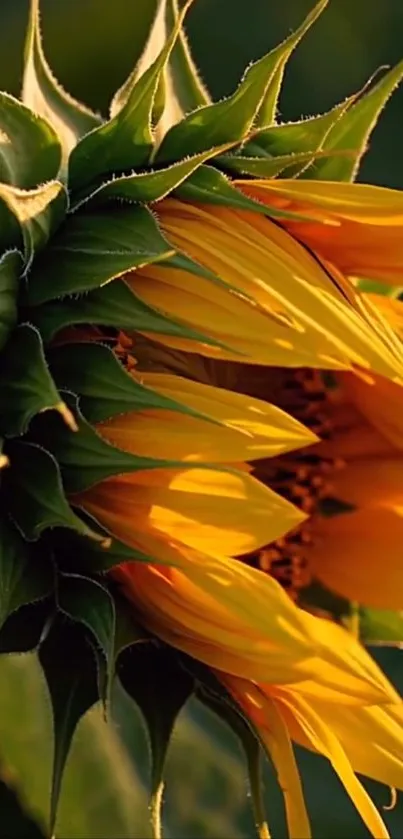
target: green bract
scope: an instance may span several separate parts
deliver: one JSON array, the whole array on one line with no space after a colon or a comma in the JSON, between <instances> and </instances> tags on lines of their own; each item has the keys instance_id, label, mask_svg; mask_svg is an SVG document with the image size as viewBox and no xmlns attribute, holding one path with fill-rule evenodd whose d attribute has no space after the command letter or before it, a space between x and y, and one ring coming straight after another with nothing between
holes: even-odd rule
<instances>
[{"instance_id":1,"label":"green bract","mask_svg":"<svg viewBox=\"0 0 403 839\"><path fill-rule=\"evenodd\" d=\"M162 407L182 412L188 409L134 382L109 348L108 339L125 329L213 342L136 298L122 278L126 272L157 261L206 277L207 271L178 250L164 237L148 204L173 193L186 201L204 201L266 214L271 211L240 193L231 182L231 176L275 177L280 174L346 181L354 177L380 110L403 75L403 63L387 73L372 89L351 97L328 113L296 123L277 124L276 109L285 65L295 46L328 3L321 0L295 33L247 69L235 93L215 104L198 78L182 26L193 0L188 0L179 13L177 0L159 0L155 21L136 67L112 100L109 119L100 117L65 93L47 66L40 35L38 0L31 0L26 46L22 102L5 93L0 93L0 133L7 138L0 148L0 450L1 484L0 552L0 648L3 653L37 650L52 702L55 739L50 821L53 832L64 765L77 722L100 699L108 712L111 687L117 677L145 715L153 754L152 787L153 821L156 826L165 757L175 719L187 699L195 693L230 723L247 751L257 822L261 822L258 742L218 685L199 667L170 650L150 642L104 574L119 562L155 560L114 540L96 523L71 506L67 496L114 474L161 466L161 461L135 457L108 444L91 425L123 412ZM99 327L101 343L57 342L62 329L79 325Z\"/></svg>"}]
</instances>

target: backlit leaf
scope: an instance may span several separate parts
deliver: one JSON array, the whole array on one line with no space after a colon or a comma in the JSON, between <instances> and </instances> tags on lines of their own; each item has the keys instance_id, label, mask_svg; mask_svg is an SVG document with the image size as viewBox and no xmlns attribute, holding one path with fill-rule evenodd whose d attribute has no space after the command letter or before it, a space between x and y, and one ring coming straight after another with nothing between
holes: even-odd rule
<instances>
[{"instance_id":1,"label":"backlit leaf","mask_svg":"<svg viewBox=\"0 0 403 839\"><path fill-rule=\"evenodd\" d=\"M65 165L70 152L80 138L100 124L101 119L90 110L67 94L56 80L47 63L43 50L39 22L39 0L30 0L30 13L26 37L25 52L25 60L22 95L23 102L36 113L48 120L57 132L63 149L63 165Z\"/></svg>"},{"instance_id":2,"label":"backlit leaf","mask_svg":"<svg viewBox=\"0 0 403 839\"><path fill-rule=\"evenodd\" d=\"M306 176L322 180L349 181L354 180L357 174L361 160L367 149L369 138L387 101L403 77L403 60L380 80L374 87L357 99L342 115L328 134L323 144L323 149L328 151L354 149L355 153L353 157L349 156L334 157L317 161L314 166L307 171Z\"/></svg>"},{"instance_id":3,"label":"backlit leaf","mask_svg":"<svg viewBox=\"0 0 403 839\"><path fill-rule=\"evenodd\" d=\"M293 48L313 21L325 7L327 0L320 0L299 30L287 41L253 64L247 69L239 86L233 95L217 103L205 105L187 116L169 130L163 139L156 158L159 162L173 161L185 155L192 155L225 143L239 143L245 141L257 117L262 125L271 123L283 71L287 59Z\"/></svg>"},{"instance_id":4,"label":"backlit leaf","mask_svg":"<svg viewBox=\"0 0 403 839\"><path fill-rule=\"evenodd\" d=\"M39 332L30 324L22 324L14 330L3 351L0 375L0 428L5 435L11 437L24 434L35 414L51 409L57 411L62 417L70 430L74 431L76 427L73 415L62 400L49 371L44 354L42 341Z\"/></svg>"},{"instance_id":5,"label":"backlit leaf","mask_svg":"<svg viewBox=\"0 0 403 839\"><path fill-rule=\"evenodd\" d=\"M0 128L2 139L0 146L0 181L24 189L32 189L56 177L60 167L61 157L61 147L56 133L50 124L8 93L0 92Z\"/></svg>"},{"instance_id":6,"label":"backlit leaf","mask_svg":"<svg viewBox=\"0 0 403 839\"><path fill-rule=\"evenodd\" d=\"M17 320L17 299L19 280L23 265L21 254L17 251L7 251L0 259L0 349L2 349L8 337L10 332L15 325Z\"/></svg>"},{"instance_id":7,"label":"backlit leaf","mask_svg":"<svg viewBox=\"0 0 403 839\"><path fill-rule=\"evenodd\" d=\"M92 182L96 182L108 175L119 174L126 169L142 166L148 162L153 148L152 113L159 82L179 32L182 21L188 8L193 0L187 0L169 37L158 56L138 79L136 67L114 99L115 104L112 108L114 115L110 120L83 139L72 152L69 163L69 182L73 190L79 189Z\"/></svg>"},{"instance_id":8,"label":"backlit leaf","mask_svg":"<svg viewBox=\"0 0 403 839\"><path fill-rule=\"evenodd\" d=\"M6 470L4 481L5 490L11 515L26 539L35 541L46 528L60 527L71 528L85 536L105 543L105 538L86 525L71 509L65 497L58 465L50 453L35 444L12 441L8 448L9 458L14 467Z\"/></svg>"},{"instance_id":9,"label":"backlit leaf","mask_svg":"<svg viewBox=\"0 0 403 839\"><path fill-rule=\"evenodd\" d=\"M45 252L36 259L29 277L27 292L28 305L37 305L64 295L91 290L101 286L131 270L166 258L176 252L162 236L151 212L145 207L128 205L122 206L115 205L103 211L98 209L87 213L77 213L69 218L69 222L60 229Z\"/></svg>"}]
</instances>

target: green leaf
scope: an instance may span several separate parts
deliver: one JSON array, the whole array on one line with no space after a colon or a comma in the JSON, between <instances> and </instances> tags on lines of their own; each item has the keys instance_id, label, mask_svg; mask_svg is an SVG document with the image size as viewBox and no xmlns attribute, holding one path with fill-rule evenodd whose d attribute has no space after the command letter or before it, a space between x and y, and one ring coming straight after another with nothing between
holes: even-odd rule
<instances>
[{"instance_id":1,"label":"green leaf","mask_svg":"<svg viewBox=\"0 0 403 839\"><path fill-rule=\"evenodd\" d=\"M80 398L80 408L85 418L92 423L100 422L122 413L156 408L184 413L195 417L209 419L204 415L191 409L142 385L131 375L125 369L108 347L101 344L80 342L56 346L50 353L51 370L60 387L77 394Z\"/></svg>"},{"instance_id":2,"label":"green leaf","mask_svg":"<svg viewBox=\"0 0 403 839\"><path fill-rule=\"evenodd\" d=\"M129 648L138 643L151 643L150 637L145 632L135 621L134 607L129 602L129 601L118 593L114 591L114 600L116 619L114 645L114 659L116 663L120 655Z\"/></svg>"},{"instance_id":3,"label":"green leaf","mask_svg":"<svg viewBox=\"0 0 403 839\"><path fill-rule=\"evenodd\" d=\"M39 332L30 324L22 324L13 331L3 351L0 375L0 426L5 436L12 437L25 433L34 414L53 409L59 413L70 430L76 430L75 420L69 409L62 400L48 369Z\"/></svg>"},{"instance_id":4,"label":"green leaf","mask_svg":"<svg viewBox=\"0 0 403 839\"><path fill-rule=\"evenodd\" d=\"M52 777L50 816L50 827L53 836L64 768L76 726L81 718L98 699L97 672L95 658L82 627L62 618L57 618L39 649L39 659L46 679L52 705L54 736L54 753Z\"/></svg>"},{"instance_id":5,"label":"green leaf","mask_svg":"<svg viewBox=\"0 0 403 839\"><path fill-rule=\"evenodd\" d=\"M7 251L0 259L0 351L6 342L10 332L17 322L17 299L19 279L23 266L21 254L17 251Z\"/></svg>"},{"instance_id":6,"label":"green leaf","mask_svg":"<svg viewBox=\"0 0 403 839\"><path fill-rule=\"evenodd\" d=\"M105 544L105 538L88 527L71 509L65 497L58 465L50 453L32 443L13 442L8 448L11 468L6 471L4 483L10 514L25 538L31 541L38 539L42 532L48 528L59 527L71 528L85 536Z\"/></svg>"},{"instance_id":7,"label":"green leaf","mask_svg":"<svg viewBox=\"0 0 403 839\"><path fill-rule=\"evenodd\" d=\"M183 28L181 28L160 79L154 104L153 117L158 124L158 133L163 135L170 126L188 112L209 102L209 96L198 75L197 69L193 61ZM115 95L111 104L111 117L115 116L126 103L132 78L139 79L162 50L178 21L179 13L177 0L159 0L152 28L141 57L135 69L135 73ZM158 120L156 114L157 104L160 112Z\"/></svg>"},{"instance_id":8,"label":"green leaf","mask_svg":"<svg viewBox=\"0 0 403 839\"><path fill-rule=\"evenodd\" d=\"M58 181L51 181L33 190L24 190L5 184L0 184L0 197L1 213L8 216L7 223L7 237L13 240L6 246L19 247L22 240L27 271L36 252L44 247L51 236L64 218L67 207L67 194L62 184ZM9 219L11 215L13 220L12 227Z\"/></svg>"},{"instance_id":9,"label":"green leaf","mask_svg":"<svg viewBox=\"0 0 403 839\"><path fill-rule=\"evenodd\" d=\"M56 529L52 533L52 543L55 547L55 553L57 557L57 565L61 572L70 574L75 573L87 575L104 573L119 564L133 560L143 562L154 563L159 561L115 539L87 513L83 514L83 518L85 522L96 527L103 536L104 544L83 537L71 530Z\"/></svg>"},{"instance_id":10,"label":"green leaf","mask_svg":"<svg viewBox=\"0 0 403 839\"><path fill-rule=\"evenodd\" d=\"M364 643L370 644L375 642L395 644L399 644L403 643L403 611L393 611L380 609L361 607L359 610L359 624L360 636Z\"/></svg>"},{"instance_id":11,"label":"green leaf","mask_svg":"<svg viewBox=\"0 0 403 839\"><path fill-rule=\"evenodd\" d=\"M325 138L336 124L338 120L357 97L353 96L339 104L327 113L294 122L273 125L255 130L250 139L242 148L242 154L246 156L263 157L270 158L295 153L312 152L321 149Z\"/></svg>"},{"instance_id":12,"label":"green leaf","mask_svg":"<svg viewBox=\"0 0 403 839\"><path fill-rule=\"evenodd\" d=\"M56 133L50 124L9 94L4 92L0 92L0 129L3 138L0 147L0 181L24 189L32 189L45 182L54 179L59 171L61 159L61 147Z\"/></svg>"},{"instance_id":13,"label":"green leaf","mask_svg":"<svg viewBox=\"0 0 403 839\"><path fill-rule=\"evenodd\" d=\"M118 666L119 678L125 690L141 710L148 730L152 757L151 778L151 800L150 807L154 836L158 836L163 787L163 775L166 757L174 726L181 709L193 693L194 681L190 674L181 668L178 662L178 654L169 647L138 643L132 646L120 656Z\"/></svg>"},{"instance_id":14,"label":"green leaf","mask_svg":"<svg viewBox=\"0 0 403 839\"><path fill-rule=\"evenodd\" d=\"M177 321L177 323L141 301L132 291L123 280L116 280L102 288L78 299L58 301L42 307L37 311L31 311L30 317L39 329L45 342L49 342L57 332L66 326L82 323L87 324L97 324L146 333L156 333L166 335L173 335L204 342L212 346L223 346L217 342Z\"/></svg>"},{"instance_id":15,"label":"green leaf","mask_svg":"<svg viewBox=\"0 0 403 839\"><path fill-rule=\"evenodd\" d=\"M49 120L60 138L63 154L62 164L64 168L70 152L79 139L101 123L101 118L67 94L56 80L47 63L43 50L39 22L39 0L30 0L30 13L26 36L25 57L22 97L24 104L33 110L36 114Z\"/></svg>"},{"instance_id":16,"label":"green leaf","mask_svg":"<svg viewBox=\"0 0 403 839\"><path fill-rule=\"evenodd\" d=\"M282 84L285 67L293 51L312 25L318 18L327 6L329 0L319 0L319 1L295 32L291 34L288 38L269 53L271 60L271 69L270 82L267 88L256 118L256 124L260 126L266 126L272 124L275 120L277 104Z\"/></svg>"},{"instance_id":17,"label":"green leaf","mask_svg":"<svg viewBox=\"0 0 403 839\"><path fill-rule=\"evenodd\" d=\"M328 0L321 0L298 31L280 46L253 64L247 69L239 86L233 95L218 103L206 105L191 113L169 130L163 139L156 158L159 162L173 161L186 155L191 155L227 143L237 144L245 140L257 117L262 125L272 121L270 111L274 111L284 66L295 45L326 5Z\"/></svg>"},{"instance_id":18,"label":"green leaf","mask_svg":"<svg viewBox=\"0 0 403 839\"><path fill-rule=\"evenodd\" d=\"M102 658L102 665L99 671L99 693L105 704L109 704L110 690L114 667L114 655L116 618L114 602L107 588L99 582L77 574L61 574L58 581L57 599L59 608L74 621L83 624L89 631Z\"/></svg>"},{"instance_id":19,"label":"green leaf","mask_svg":"<svg viewBox=\"0 0 403 839\"><path fill-rule=\"evenodd\" d=\"M29 277L27 292L27 305L37 305L61 296L98 288L131 270L164 259L175 253L175 249L164 239L151 212L145 206L114 206L103 210L74 214L53 239L49 247L36 259Z\"/></svg>"},{"instance_id":20,"label":"green leaf","mask_svg":"<svg viewBox=\"0 0 403 839\"><path fill-rule=\"evenodd\" d=\"M53 581L53 568L44 553L34 556L15 528L6 519L0 519L0 626L2 627L7 618L23 606L45 598L51 592Z\"/></svg>"},{"instance_id":21,"label":"green leaf","mask_svg":"<svg viewBox=\"0 0 403 839\"><path fill-rule=\"evenodd\" d=\"M377 123L380 114L389 98L403 77L403 60L396 67L389 71L369 92L364 94L347 109L327 135L323 145L324 150L330 151L351 149L355 150L354 156L345 156L334 157L317 162L313 168L308 170L308 176L319 180L350 181L354 180L358 172L361 160L367 149L370 136Z\"/></svg>"},{"instance_id":22,"label":"green leaf","mask_svg":"<svg viewBox=\"0 0 403 839\"><path fill-rule=\"evenodd\" d=\"M226 155L220 156L220 164L233 172L250 175L256 178L273 178L291 167L295 170L300 171L316 161L336 157L353 157L353 151L329 152L319 150L317 151L294 153L272 157L249 157L238 155Z\"/></svg>"},{"instance_id":23,"label":"green leaf","mask_svg":"<svg viewBox=\"0 0 403 839\"><path fill-rule=\"evenodd\" d=\"M192 202L199 202L215 204L242 210L247 210L271 217L286 218L297 220L309 220L309 217L280 210L261 204L245 195L232 185L225 175L211 166L203 165L188 178L174 193L180 198Z\"/></svg>"},{"instance_id":24,"label":"green leaf","mask_svg":"<svg viewBox=\"0 0 403 839\"><path fill-rule=\"evenodd\" d=\"M138 79L136 68L115 97L112 109L114 116L106 123L95 130L81 141L72 152L69 163L69 182L73 190L79 189L88 184L113 173L120 173L126 169L142 166L148 162L153 148L152 117L154 102L160 79L180 30L181 25L188 8L193 0L187 0L169 37L159 55Z\"/></svg>"},{"instance_id":25,"label":"green leaf","mask_svg":"<svg viewBox=\"0 0 403 839\"><path fill-rule=\"evenodd\" d=\"M207 90L200 78L189 47L185 33L182 26L171 53L167 69L167 94L170 98L175 96L176 111L184 115L197 108L207 104L211 101ZM172 30L178 18L178 0L167 0L165 13L168 25ZM163 117L164 129L170 126L165 113Z\"/></svg>"},{"instance_id":26,"label":"green leaf","mask_svg":"<svg viewBox=\"0 0 403 839\"><path fill-rule=\"evenodd\" d=\"M79 493L113 475L136 472L140 470L180 465L178 461L160 460L137 456L119 449L106 441L84 418L76 405L74 411L77 421L78 432L70 435L56 417L46 417L46 421L42 422L39 436L45 438L48 449L52 452L61 468L63 479L63 483L68 493ZM66 393L66 399L72 407L76 400Z\"/></svg>"},{"instance_id":27,"label":"green leaf","mask_svg":"<svg viewBox=\"0 0 403 839\"><path fill-rule=\"evenodd\" d=\"M168 167L149 172L135 173L115 178L92 191L89 187L87 197L81 198L81 193L78 194L78 203L74 206L76 208L89 201L93 204L98 204L114 198L133 202L146 203L158 201L167 195L189 177L204 161L221 153L226 147L221 146L178 162Z\"/></svg>"}]
</instances>

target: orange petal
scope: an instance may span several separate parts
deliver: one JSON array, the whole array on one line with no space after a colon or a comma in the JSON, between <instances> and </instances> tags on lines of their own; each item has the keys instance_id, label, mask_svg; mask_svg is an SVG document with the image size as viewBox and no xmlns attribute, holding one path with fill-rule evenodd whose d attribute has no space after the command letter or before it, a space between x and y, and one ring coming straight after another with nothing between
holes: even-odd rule
<instances>
[{"instance_id":1,"label":"orange petal","mask_svg":"<svg viewBox=\"0 0 403 839\"><path fill-rule=\"evenodd\" d=\"M217 671L216 675L225 686L256 730L272 761L277 773L279 784L283 792L287 819L287 823L290 839L310 839L311 833L309 820L305 805L301 782L288 731L284 721L275 701L258 686L250 682L221 673Z\"/></svg>"},{"instance_id":2,"label":"orange petal","mask_svg":"<svg viewBox=\"0 0 403 839\"><path fill-rule=\"evenodd\" d=\"M403 257L401 244L403 224L403 195L401 191L363 184L307 180L278 180L261 181L238 181L237 185L250 196L276 208L283 209L316 217L317 221L294 221L282 220L282 225L321 257L336 265L345 275L382 281L396 285L402 285Z\"/></svg>"}]
</instances>

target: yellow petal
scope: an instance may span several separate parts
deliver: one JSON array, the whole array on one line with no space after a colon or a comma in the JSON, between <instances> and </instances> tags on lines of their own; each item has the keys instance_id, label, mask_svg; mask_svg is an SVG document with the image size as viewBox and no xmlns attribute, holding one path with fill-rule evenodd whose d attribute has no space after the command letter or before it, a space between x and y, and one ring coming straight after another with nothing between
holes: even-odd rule
<instances>
[{"instance_id":1,"label":"yellow petal","mask_svg":"<svg viewBox=\"0 0 403 839\"><path fill-rule=\"evenodd\" d=\"M382 314L395 331L401 340L403 340L403 303L401 300L384 295L372 294L367 293L362 295L364 299L369 300ZM402 284L403 282L403 274L402 276Z\"/></svg>"},{"instance_id":2,"label":"yellow petal","mask_svg":"<svg viewBox=\"0 0 403 839\"><path fill-rule=\"evenodd\" d=\"M276 581L261 572L225 557L208 557L172 541L156 545L156 537L142 536L140 547L145 553L157 555L172 566L154 566L132 562L113 570L113 575L120 580L125 594L134 604L142 622L154 633L165 641L208 665L232 674L264 683L294 685L303 695L321 697L336 703L361 704L397 702L396 694L375 664L354 638L340 628L332 628L329 622L309 615L294 605Z\"/></svg>"},{"instance_id":3,"label":"yellow petal","mask_svg":"<svg viewBox=\"0 0 403 839\"><path fill-rule=\"evenodd\" d=\"M332 728L332 721L325 721L312 705L300 696L288 691L281 691L276 698L280 706L286 713L287 724L294 738L307 744L310 748L328 758L361 816L368 829L375 839L388 839L389 835L385 825L369 796L355 775L347 755ZM334 719L338 715L337 706L334 706Z\"/></svg>"},{"instance_id":4,"label":"yellow petal","mask_svg":"<svg viewBox=\"0 0 403 839\"><path fill-rule=\"evenodd\" d=\"M99 433L111 443L124 450L146 457L180 459L186 461L234 462L274 456L315 442L317 438L306 428L283 411L263 401L175 376L154 373L142 373L141 378L142 383L157 393L174 400L207 418L201 419L178 412L153 408L119 415L97 426Z\"/></svg>"},{"instance_id":5,"label":"yellow petal","mask_svg":"<svg viewBox=\"0 0 403 839\"><path fill-rule=\"evenodd\" d=\"M298 683L297 690L307 697L326 699L337 704L354 704L354 697L360 704L371 704L375 702L399 703L398 695L373 659L352 634L332 621L318 618L305 612L303 620L306 632L316 646L316 656L313 680Z\"/></svg>"},{"instance_id":6,"label":"yellow petal","mask_svg":"<svg viewBox=\"0 0 403 839\"><path fill-rule=\"evenodd\" d=\"M395 705L369 706L360 708L344 707L335 713L334 706L319 700L314 703L315 710L332 730L342 745L354 770L371 778L392 787L403 789L403 753L402 749L403 727L403 708L402 701Z\"/></svg>"},{"instance_id":7,"label":"yellow petal","mask_svg":"<svg viewBox=\"0 0 403 839\"><path fill-rule=\"evenodd\" d=\"M196 468L154 469L108 479L80 495L76 500L118 538L129 543L138 543L138 531L160 534L168 539L175 539L194 549L207 553L241 554L253 551L284 534L305 519L304 514L247 473Z\"/></svg>"},{"instance_id":8,"label":"yellow petal","mask_svg":"<svg viewBox=\"0 0 403 839\"><path fill-rule=\"evenodd\" d=\"M401 191L363 184L306 180L279 180L238 182L238 186L248 194L274 207L308 214L318 221L293 221L283 220L282 224L300 240L325 259L333 263L348 276L369 278L393 284L402 285L403 255L401 246L403 223L403 195Z\"/></svg>"},{"instance_id":9,"label":"yellow petal","mask_svg":"<svg viewBox=\"0 0 403 839\"><path fill-rule=\"evenodd\" d=\"M219 358L281 366L310 366L334 369L349 369L353 364L374 370L392 378L401 375L403 367L403 352L391 350L375 329L364 311L352 305L339 285L299 243L267 218L251 213L213 206L200 207L169 199L157 205L160 221L165 233L175 246L183 250L219 276L229 287L224 288L209 280L165 266L150 266L127 276L126 281L145 302L228 346L230 351L210 350L207 345L159 336L159 340L168 345Z\"/></svg>"},{"instance_id":10,"label":"yellow petal","mask_svg":"<svg viewBox=\"0 0 403 839\"><path fill-rule=\"evenodd\" d=\"M283 792L287 819L287 823L290 839L310 839L311 832L298 770L287 728L275 702L269 695L265 695L259 686L241 679L217 672L216 674L236 701L257 732L273 763L277 773L279 784Z\"/></svg>"},{"instance_id":11,"label":"yellow petal","mask_svg":"<svg viewBox=\"0 0 403 839\"><path fill-rule=\"evenodd\" d=\"M207 557L171 542L165 555L175 561L177 567L155 567L141 563L128 563L113 570L113 575L121 583L123 592L134 604L138 615L147 628L163 640L212 667L247 678L271 678L284 684L305 676L304 662L312 653L312 644L304 632L303 613L298 610L276 582L267 576L234 560L223 557ZM302 675L294 668L298 663L302 669Z\"/></svg>"}]
</instances>

